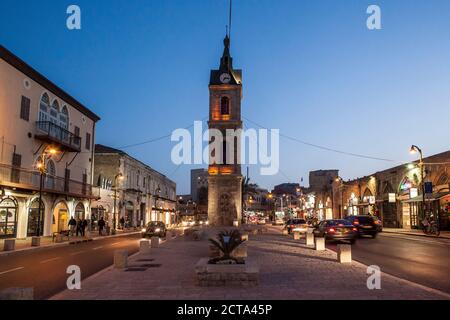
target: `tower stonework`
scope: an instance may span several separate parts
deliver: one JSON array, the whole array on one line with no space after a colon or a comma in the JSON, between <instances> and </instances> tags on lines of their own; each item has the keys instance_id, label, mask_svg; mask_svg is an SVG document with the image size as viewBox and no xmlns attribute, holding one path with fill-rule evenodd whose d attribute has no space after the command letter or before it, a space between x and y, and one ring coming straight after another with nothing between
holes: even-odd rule
<instances>
[{"instance_id":1,"label":"tower stonework","mask_svg":"<svg viewBox=\"0 0 450 320\"><path fill-rule=\"evenodd\" d=\"M232 226L236 219L240 224L242 217L242 181L241 168L238 149L240 146L240 132L233 140L233 150L224 141L220 157L223 161L215 161L210 159L208 174L208 217L209 223L213 226ZM219 70L212 70L209 87L210 97L209 115L210 143L213 139L211 129L219 130L222 134L226 142L227 129L231 129L235 130L242 129L241 111L242 89L242 71L233 69L232 60L230 53L230 40L228 36L224 39L224 51L221 61Z\"/></svg>"}]
</instances>

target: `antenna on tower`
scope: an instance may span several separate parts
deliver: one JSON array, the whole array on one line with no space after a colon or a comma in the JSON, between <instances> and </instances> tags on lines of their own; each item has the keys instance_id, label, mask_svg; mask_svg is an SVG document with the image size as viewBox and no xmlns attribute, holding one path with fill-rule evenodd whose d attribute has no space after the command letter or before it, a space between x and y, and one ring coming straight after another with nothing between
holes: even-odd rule
<instances>
[{"instance_id":1,"label":"antenna on tower","mask_svg":"<svg viewBox=\"0 0 450 320\"><path fill-rule=\"evenodd\" d=\"M228 28L228 34L227 34L229 38L231 38L231 34L232 22L232 0L230 0L229 13L229 22L227 30Z\"/></svg>"}]
</instances>

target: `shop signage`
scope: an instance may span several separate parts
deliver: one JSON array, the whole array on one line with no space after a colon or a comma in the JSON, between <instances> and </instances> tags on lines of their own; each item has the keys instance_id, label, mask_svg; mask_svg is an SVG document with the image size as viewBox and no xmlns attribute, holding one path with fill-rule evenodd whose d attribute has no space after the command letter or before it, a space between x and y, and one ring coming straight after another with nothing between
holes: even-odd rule
<instances>
[{"instance_id":1,"label":"shop signage","mask_svg":"<svg viewBox=\"0 0 450 320\"><path fill-rule=\"evenodd\" d=\"M425 182L424 186L425 190L425 193L428 194L432 194L433 192L433 187L432 182Z\"/></svg>"},{"instance_id":2,"label":"shop signage","mask_svg":"<svg viewBox=\"0 0 450 320\"><path fill-rule=\"evenodd\" d=\"M406 191L411 189L412 188L412 184L411 182L407 180L406 182L405 180L405 182L401 184L400 188L402 191Z\"/></svg>"},{"instance_id":3,"label":"shop signage","mask_svg":"<svg viewBox=\"0 0 450 320\"><path fill-rule=\"evenodd\" d=\"M410 197L411 199L417 197L418 195L418 189L416 188L411 188L410 191Z\"/></svg>"},{"instance_id":4,"label":"shop signage","mask_svg":"<svg viewBox=\"0 0 450 320\"><path fill-rule=\"evenodd\" d=\"M396 201L396 194L394 193L389 193L389 203L395 203Z\"/></svg>"}]
</instances>

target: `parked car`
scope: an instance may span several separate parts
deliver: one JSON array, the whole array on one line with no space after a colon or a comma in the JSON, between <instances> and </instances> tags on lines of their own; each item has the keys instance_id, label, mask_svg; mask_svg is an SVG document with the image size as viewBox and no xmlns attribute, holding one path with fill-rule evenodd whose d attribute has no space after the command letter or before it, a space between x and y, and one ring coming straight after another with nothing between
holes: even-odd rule
<instances>
[{"instance_id":1,"label":"parked car","mask_svg":"<svg viewBox=\"0 0 450 320\"><path fill-rule=\"evenodd\" d=\"M277 217L274 222L273 224L276 225L284 225L284 219Z\"/></svg>"},{"instance_id":2,"label":"parked car","mask_svg":"<svg viewBox=\"0 0 450 320\"><path fill-rule=\"evenodd\" d=\"M297 231L302 233L306 233L308 229L308 225L305 219L289 219L286 223L284 227L288 232L288 234L291 234L292 232Z\"/></svg>"},{"instance_id":3,"label":"parked car","mask_svg":"<svg viewBox=\"0 0 450 320\"><path fill-rule=\"evenodd\" d=\"M331 220L326 220L321 222L317 225L313 231L315 237L324 237L327 242L327 240L342 241L340 240L350 241L351 245L355 243L358 236L358 230L349 220L341 219L335 219Z\"/></svg>"},{"instance_id":4,"label":"parked car","mask_svg":"<svg viewBox=\"0 0 450 320\"><path fill-rule=\"evenodd\" d=\"M167 232L165 224L163 222L157 221L159 222L149 222L146 227L142 229L142 237L145 238L156 236L156 237L165 238L166 236L166 232Z\"/></svg>"},{"instance_id":5,"label":"parked car","mask_svg":"<svg viewBox=\"0 0 450 320\"><path fill-rule=\"evenodd\" d=\"M361 215L359 216L349 216L345 219L349 221L358 229L358 232L360 236L367 235L371 236L376 239L377 234L382 231L382 227L381 222L377 217L366 215Z\"/></svg>"},{"instance_id":6,"label":"parked car","mask_svg":"<svg viewBox=\"0 0 450 320\"><path fill-rule=\"evenodd\" d=\"M265 225L266 223L266 219L263 217L259 217L257 221L257 224L260 225Z\"/></svg>"}]
</instances>

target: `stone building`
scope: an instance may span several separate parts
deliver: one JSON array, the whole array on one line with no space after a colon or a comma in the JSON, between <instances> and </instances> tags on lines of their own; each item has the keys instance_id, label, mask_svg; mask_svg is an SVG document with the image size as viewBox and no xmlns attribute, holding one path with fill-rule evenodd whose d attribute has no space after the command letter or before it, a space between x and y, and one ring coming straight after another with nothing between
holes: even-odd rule
<instances>
[{"instance_id":1,"label":"stone building","mask_svg":"<svg viewBox=\"0 0 450 320\"><path fill-rule=\"evenodd\" d=\"M191 169L191 194L192 200L197 203L201 203L206 205L207 201L208 179L208 170L204 169Z\"/></svg>"},{"instance_id":2,"label":"stone building","mask_svg":"<svg viewBox=\"0 0 450 320\"><path fill-rule=\"evenodd\" d=\"M226 137L230 135L228 129L234 130L242 129L241 110L242 88L242 71L233 68L232 59L230 53L230 40L227 34L224 43L224 51L221 60L219 70L212 70L210 79L209 90L210 94L209 121L210 136L214 130L215 129L221 132L224 138L220 147L210 152L208 187L208 217L210 225L221 226L232 226L235 220L241 223L242 217L242 183L243 179L241 172L240 158L238 154L238 143L240 140L240 133L232 140L232 144L227 144ZM216 141L212 135L209 142Z\"/></svg>"},{"instance_id":3,"label":"stone building","mask_svg":"<svg viewBox=\"0 0 450 320\"><path fill-rule=\"evenodd\" d=\"M418 161L398 166L357 179L348 181L336 178L333 184L333 205L335 217L344 217L348 215L365 214L373 214L381 217L384 227L403 228L407 229L420 227L420 221L424 218L423 205L421 171ZM425 195L425 210L439 216L441 229L449 229L450 195L449 185L450 181L450 150L442 153L428 157L424 159L424 182L428 189Z\"/></svg>"},{"instance_id":4,"label":"stone building","mask_svg":"<svg viewBox=\"0 0 450 320\"><path fill-rule=\"evenodd\" d=\"M98 214L97 219L103 215L111 226L118 225L121 218L125 219L125 227L135 227L142 226L150 221L161 221L168 225L175 223L176 203L176 184L165 176L145 164L122 151L102 145L95 145L95 161L94 180L98 188L102 190L103 197L92 204ZM117 201L114 209L114 197Z\"/></svg>"},{"instance_id":5,"label":"stone building","mask_svg":"<svg viewBox=\"0 0 450 320\"><path fill-rule=\"evenodd\" d=\"M93 148L95 137L95 127L99 117L70 95L5 48L0 45L0 238L22 238L40 235L48 236L67 229L70 217L90 219L90 202L96 196L92 194L93 164Z\"/></svg>"}]
</instances>

